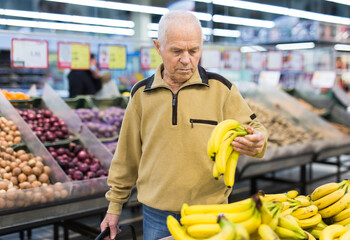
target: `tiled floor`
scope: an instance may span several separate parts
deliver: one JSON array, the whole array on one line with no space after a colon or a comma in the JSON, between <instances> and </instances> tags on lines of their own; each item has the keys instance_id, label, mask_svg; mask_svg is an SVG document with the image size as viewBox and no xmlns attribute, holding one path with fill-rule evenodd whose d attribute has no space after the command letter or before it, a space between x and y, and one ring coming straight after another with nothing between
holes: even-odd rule
<instances>
[{"instance_id":1,"label":"tiled floor","mask_svg":"<svg viewBox=\"0 0 350 240\"><path fill-rule=\"evenodd\" d=\"M125 224L131 224L135 227L137 234L137 239L142 240L142 210L140 206L139 208L125 209L121 217L120 223ZM246 198L250 196L249 189L249 181L236 182L232 196L230 197L230 201L237 201ZM53 226L47 226L45 227L37 228L32 230L32 240L49 240L53 239ZM258 183L259 189L263 190L268 193L278 192L284 187L289 186L282 184L264 180L260 180ZM313 178L317 178L325 174L334 173L336 172L336 167L322 164L313 164ZM287 179L297 179L299 172L299 168L295 168L287 170L278 173L274 176ZM99 228L100 221L100 217L91 217L89 218L81 219L80 222L95 228ZM336 181L336 177L331 177L307 185L307 193L310 193L315 187L327 182ZM91 239L69 230L69 240L80 240ZM117 239L124 240L131 240L132 238L131 232L126 228L118 237ZM0 240L16 240L20 238L18 233L0 236ZM341 179L350 178L350 172L343 173ZM63 229L60 227L60 239L63 239ZM349 162L346 162L347 169L349 169ZM350 159L350 156L345 156L344 159ZM28 237L24 238L28 240Z\"/></svg>"}]
</instances>

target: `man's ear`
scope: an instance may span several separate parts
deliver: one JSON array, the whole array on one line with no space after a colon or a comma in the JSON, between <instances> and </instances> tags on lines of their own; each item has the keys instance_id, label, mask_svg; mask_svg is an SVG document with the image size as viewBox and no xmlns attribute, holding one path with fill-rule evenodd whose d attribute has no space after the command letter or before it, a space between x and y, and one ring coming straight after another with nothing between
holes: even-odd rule
<instances>
[{"instance_id":1,"label":"man's ear","mask_svg":"<svg viewBox=\"0 0 350 240\"><path fill-rule=\"evenodd\" d=\"M160 56L160 45L158 40L157 39L153 39L153 42L158 53Z\"/></svg>"}]
</instances>

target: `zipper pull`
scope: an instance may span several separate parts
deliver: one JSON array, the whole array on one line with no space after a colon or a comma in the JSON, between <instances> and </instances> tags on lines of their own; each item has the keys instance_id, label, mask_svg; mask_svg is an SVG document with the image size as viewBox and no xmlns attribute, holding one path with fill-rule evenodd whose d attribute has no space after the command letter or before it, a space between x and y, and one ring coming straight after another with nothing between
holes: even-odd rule
<instances>
[{"instance_id":1,"label":"zipper pull","mask_svg":"<svg viewBox=\"0 0 350 240\"><path fill-rule=\"evenodd\" d=\"M174 94L172 104L174 107L176 103L176 98Z\"/></svg>"},{"instance_id":2,"label":"zipper pull","mask_svg":"<svg viewBox=\"0 0 350 240\"><path fill-rule=\"evenodd\" d=\"M191 125L192 129L193 127L193 119L190 119Z\"/></svg>"}]
</instances>

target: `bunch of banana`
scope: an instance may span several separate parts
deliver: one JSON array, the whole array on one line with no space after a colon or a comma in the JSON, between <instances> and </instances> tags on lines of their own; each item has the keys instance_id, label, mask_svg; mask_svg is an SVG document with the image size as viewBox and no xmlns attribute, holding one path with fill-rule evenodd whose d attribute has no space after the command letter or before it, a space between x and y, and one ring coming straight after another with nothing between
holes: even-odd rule
<instances>
[{"instance_id":1,"label":"bunch of banana","mask_svg":"<svg viewBox=\"0 0 350 240\"><path fill-rule=\"evenodd\" d=\"M258 229L258 233L261 239L264 240L280 240L279 236L277 235L269 225L265 224L261 224Z\"/></svg>"},{"instance_id":2,"label":"bunch of banana","mask_svg":"<svg viewBox=\"0 0 350 240\"><path fill-rule=\"evenodd\" d=\"M322 231L328 226L322 219L320 223L319 223L315 226L311 228L305 230L308 232L317 239L319 239Z\"/></svg>"},{"instance_id":3,"label":"bunch of banana","mask_svg":"<svg viewBox=\"0 0 350 240\"><path fill-rule=\"evenodd\" d=\"M322 231L319 238L321 240L334 240L332 239L346 240L350 239L350 230L349 230L345 227L341 225L332 225L328 226L324 229Z\"/></svg>"},{"instance_id":4,"label":"bunch of banana","mask_svg":"<svg viewBox=\"0 0 350 240\"><path fill-rule=\"evenodd\" d=\"M170 232L175 240L193 240L200 239L205 240L203 239L210 240L249 240L249 235L244 227L235 224L222 215L220 215L217 219L219 230L217 233L209 237L205 236L206 235L191 236L189 231L184 227L180 225L180 224L173 216L169 215L167 218L167 225Z\"/></svg>"},{"instance_id":5,"label":"bunch of banana","mask_svg":"<svg viewBox=\"0 0 350 240\"><path fill-rule=\"evenodd\" d=\"M330 218L330 222L333 224L336 224L345 226L350 224L350 204L348 204L346 208L337 214Z\"/></svg>"},{"instance_id":6,"label":"bunch of banana","mask_svg":"<svg viewBox=\"0 0 350 240\"><path fill-rule=\"evenodd\" d=\"M282 210L283 206L281 202L264 202L260 205L260 207L258 203L258 208L261 215L261 223L267 225L273 230L274 230L278 223L281 210Z\"/></svg>"},{"instance_id":7,"label":"bunch of banana","mask_svg":"<svg viewBox=\"0 0 350 240\"><path fill-rule=\"evenodd\" d=\"M235 173L238 160L240 154L233 150L233 146L231 144L235 137L240 136L244 136L248 134L244 128L236 121L231 119L229 119L221 122L214 128L208 141L207 148L207 153L210 158L214 161L213 170L213 177L219 180L223 174L224 176L224 181L225 185L229 187L233 187L235 178Z\"/></svg>"},{"instance_id":8,"label":"bunch of banana","mask_svg":"<svg viewBox=\"0 0 350 240\"><path fill-rule=\"evenodd\" d=\"M261 222L261 217L260 213L257 208L255 202L252 197L238 202L227 204L203 205L194 205L190 206L186 205L182 207L182 212L180 221L187 229L191 226L195 225L212 224L216 224L216 220L219 214L223 214L229 220L233 222L238 225L242 225L248 232L250 234L256 231ZM214 229L210 234L214 233L215 227L210 228ZM208 227L205 231L209 231Z\"/></svg>"},{"instance_id":9,"label":"bunch of banana","mask_svg":"<svg viewBox=\"0 0 350 240\"><path fill-rule=\"evenodd\" d=\"M282 239L296 240L299 239L308 239L307 235L304 231L299 225L297 221L293 216L289 215L288 215L284 217L281 217L280 215L279 219L278 224L274 230L277 235Z\"/></svg>"},{"instance_id":10,"label":"bunch of banana","mask_svg":"<svg viewBox=\"0 0 350 240\"><path fill-rule=\"evenodd\" d=\"M339 183L328 183L320 186L315 189L310 196L313 204L318 208L318 213L324 218L329 218L334 216L338 214L344 210L350 202L350 192L347 190L350 186L350 181L346 180Z\"/></svg>"}]
</instances>

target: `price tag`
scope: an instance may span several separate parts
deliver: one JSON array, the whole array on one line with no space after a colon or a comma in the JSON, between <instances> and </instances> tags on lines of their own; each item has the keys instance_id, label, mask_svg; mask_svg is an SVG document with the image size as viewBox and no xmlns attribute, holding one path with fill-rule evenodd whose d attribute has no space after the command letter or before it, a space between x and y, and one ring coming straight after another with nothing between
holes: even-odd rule
<instances>
[{"instance_id":1,"label":"price tag","mask_svg":"<svg viewBox=\"0 0 350 240\"><path fill-rule=\"evenodd\" d=\"M241 70L241 55L240 51L234 50L224 50L223 57L224 64L224 68L230 69L233 70Z\"/></svg>"},{"instance_id":2,"label":"price tag","mask_svg":"<svg viewBox=\"0 0 350 240\"><path fill-rule=\"evenodd\" d=\"M282 70L283 64L283 55L281 51L269 51L267 54L267 64L266 68L270 70Z\"/></svg>"},{"instance_id":3,"label":"price tag","mask_svg":"<svg viewBox=\"0 0 350 240\"><path fill-rule=\"evenodd\" d=\"M58 68L61 69L66 69L64 68L79 70L85 70L90 69L90 46L89 44L77 43L66 43L58 42Z\"/></svg>"},{"instance_id":4,"label":"price tag","mask_svg":"<svg viewBox=\"0 0 350 240\"><path fill-rule=\"evenodd\" d=\"M48 69L49 65L48 56L48 42L43 40L19 39L12 39L11 50L11 66L14 68L42 69Z\"/></svg>"},{"instance_id":5,"label":"price tag","mask_svg":"<svg viewBox=\"0 0 350 240\"><path fill-rule=\"evenodd\" d=\"M126 67L127 60L126 51L126 47L121 45L99 45L99 52L98 56L99 67L102 69L125 69Z\"/></svg>"},{"instance_id":6,"label":"price tag","mask_svg":"<svg viewBox=\"0 0 350 240\"><path fill-rule=\"evenodd\" d=\"M158 53L155 47L142 47L140 50L141 69L144 70L154 69L158 67L158 65L162 62L162 58L161 57Z\"/></svg>"},{"instance_id":7,"label":"price tag","mask_svg":"<svg viewBox=\"0 0 350 240\"><path fill-rule=\"evenodd\" d=\"M331 88L334 86L336 75L335 71L315 71L312 78L311 82L312 86L320 88Z\"/></svg>"},{"instance_id":8,"label":"price tag","mask_svg":"<svg viewBox=\"0 0 350 240\"><path fill-rule=\"evenodd\" d=\"M263 53L259 52L252 52L250 53L246 53L246 68L252 70L261 70L263 69L264 57Z\"/></svg>"},{"instance_id":9,"label":"price tag","mask_svg":"<svg viewBox=\"0 0 350 240\"><path fill-rule=\"evenodd\" d=\"M281 73L278 71L262 71L259 76L259 82L258 80L259 85L264 86L277 86L279 83Z\"/></svg>"},{"instance_id":10,"label":"price tag","mask_svg":"<svg viewBox=\"0 0 350 240\"><path fill-rule=\"evenodd\" d=\"M204 68L211 68L220 69L221 63L221 53L219 49L203 49L201 59L201 66Z\"/></svg>"}]
</instances>

